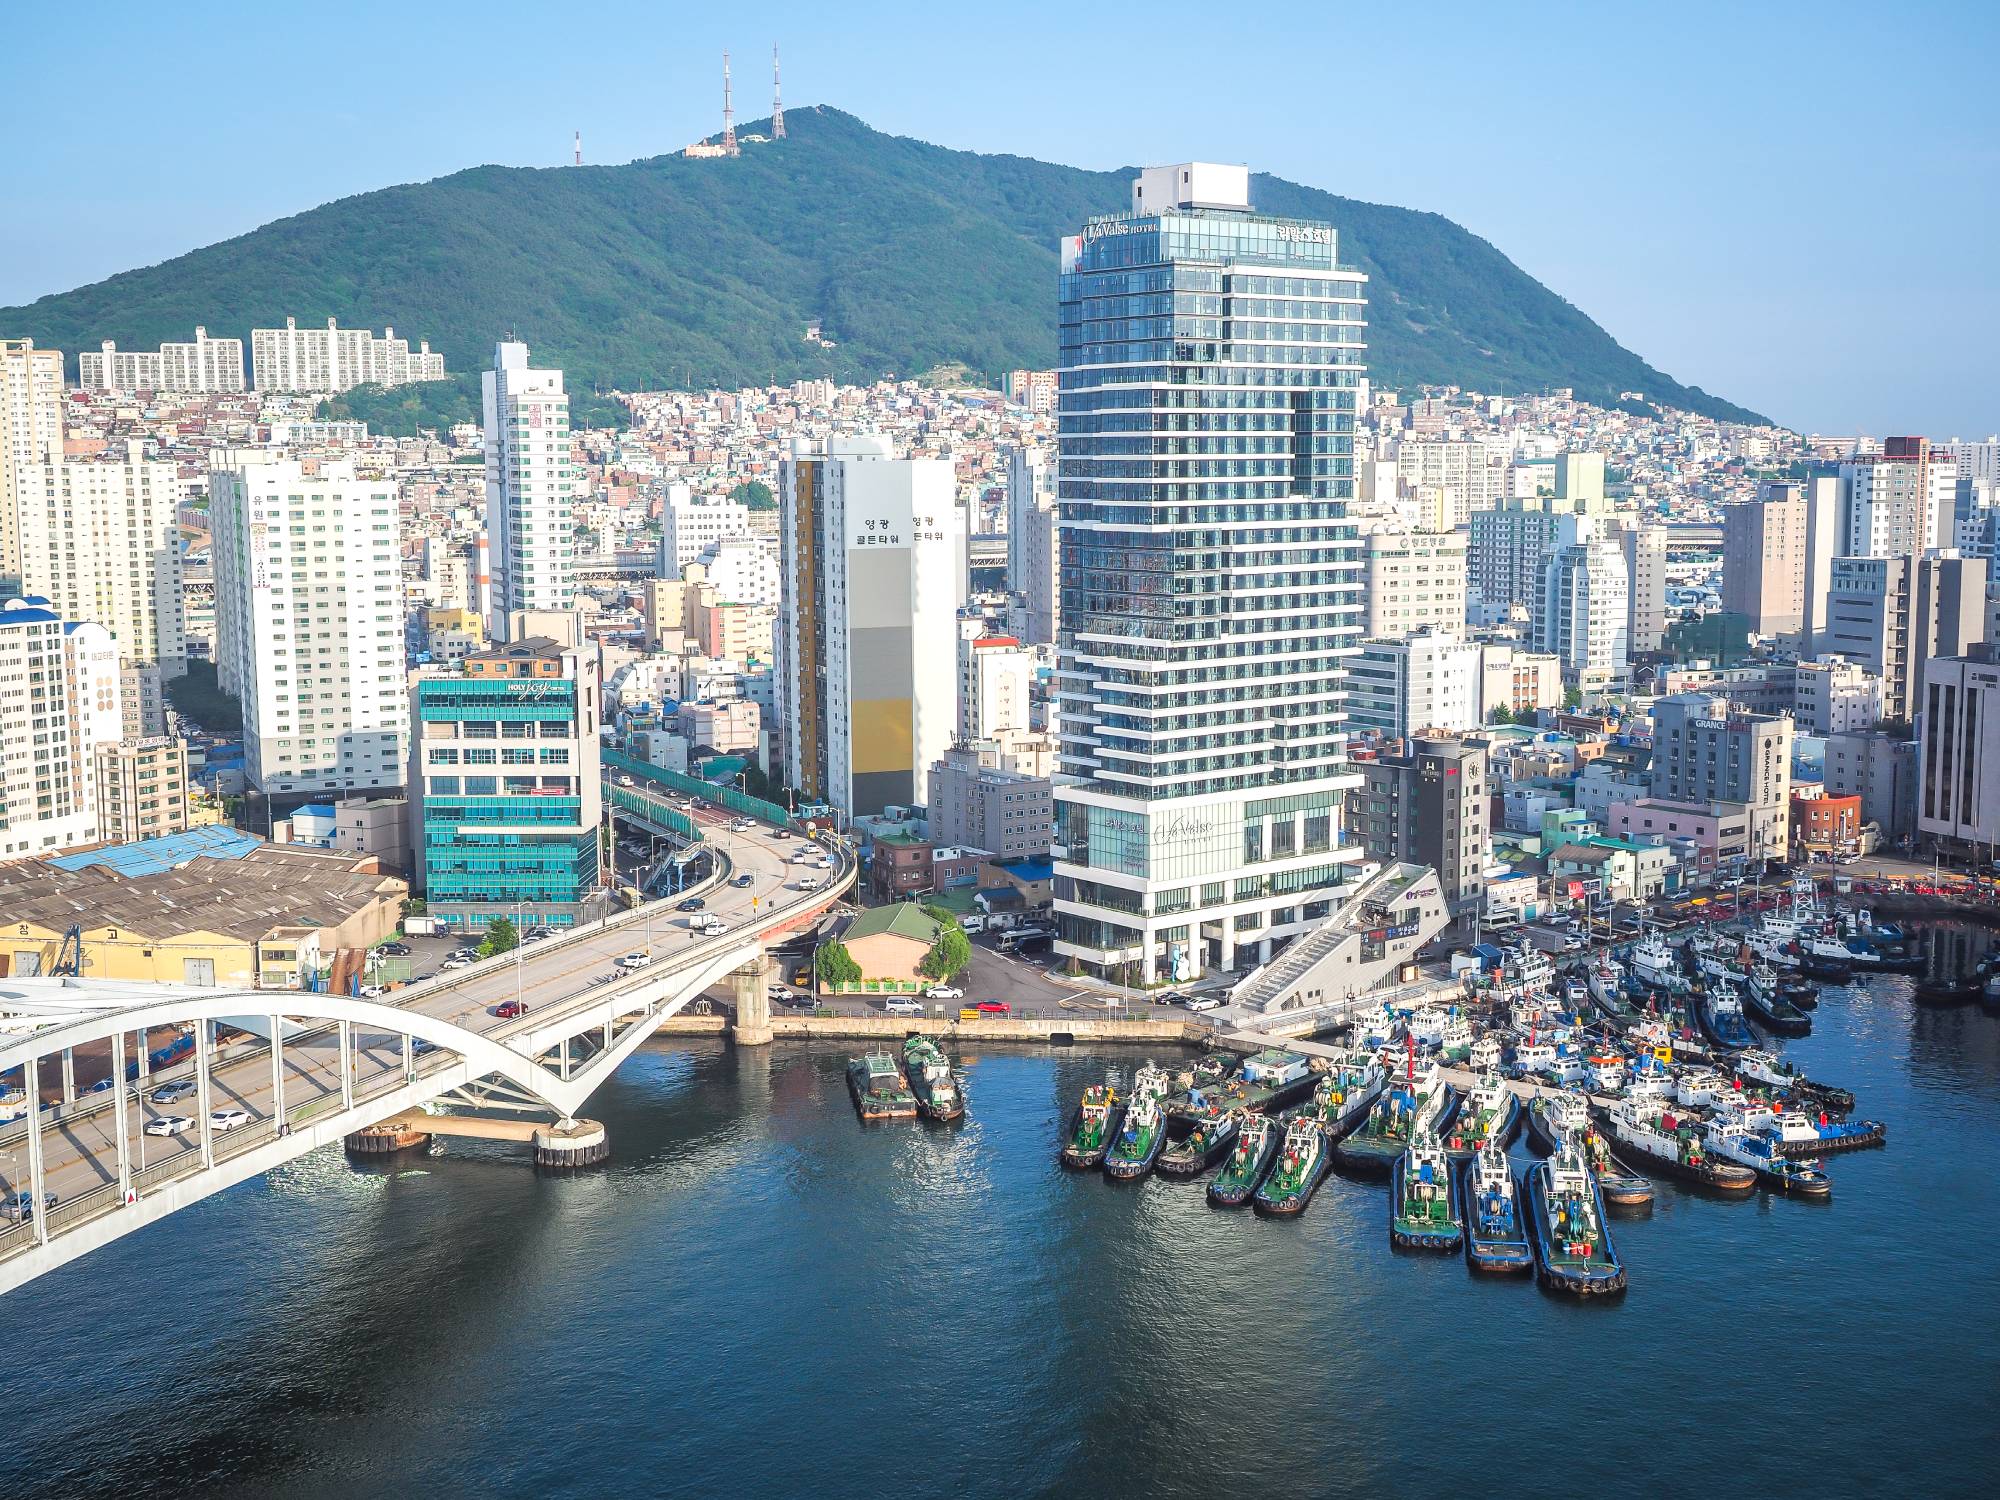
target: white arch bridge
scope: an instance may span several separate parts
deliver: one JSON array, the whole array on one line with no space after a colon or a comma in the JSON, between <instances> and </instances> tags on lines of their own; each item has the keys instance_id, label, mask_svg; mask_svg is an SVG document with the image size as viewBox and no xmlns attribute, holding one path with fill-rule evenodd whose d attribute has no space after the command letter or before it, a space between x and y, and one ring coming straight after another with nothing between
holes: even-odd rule
<instances>
[{"instance_id":1,"label":"white arch bridge","mask_svg":"<svg viewBox=\"0 0 2000 1500\"><path fill-rule=\"evenodd\" d=\"M506 1111L548 1118L554 1147L585 1101L664 1020L725 980L734 988L739 1040L768 1040L766 938L812 920L853 884L856 867L845 845L830 846L831 877L819 890L799 893L786 857L800 842L777 842L766 829L740 834L705 829L722 858L704 891L708 911L727 925L718 936L692 930L664 901L375 1000L295 991L224 990L52 979L0 981L0 1077L19 1069L30 1108L0 1129L0 1174L7 1216L0 1219L0 1294L242 1180L398 1116L484 1118ZM79 1050L109 1047L111 1080L137 1079L77 1094L72 1060ZM149 1057L193 1024L193 1050L156 1072ZM629 970L617 961L633 952L647 960ZM53 1088L60 1102L32 1108Z\"/></svg>"}]
</instances>

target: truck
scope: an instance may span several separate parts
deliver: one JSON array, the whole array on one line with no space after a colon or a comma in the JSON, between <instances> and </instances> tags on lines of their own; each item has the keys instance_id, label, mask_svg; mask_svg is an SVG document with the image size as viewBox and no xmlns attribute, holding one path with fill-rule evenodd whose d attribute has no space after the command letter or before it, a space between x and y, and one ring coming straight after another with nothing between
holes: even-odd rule
<instances>
[{"instance_id":1,"label":"truck","mask_svg":"<svg viewBox=\"0 0 2000 1500\"><path fill-rule=\"evenodd\" d=\"M446 932L447 928L443 918L425 915L414 915L405 918L403 924L404 933L408 936L434 936Z\"/></svg>"}]
</instances>

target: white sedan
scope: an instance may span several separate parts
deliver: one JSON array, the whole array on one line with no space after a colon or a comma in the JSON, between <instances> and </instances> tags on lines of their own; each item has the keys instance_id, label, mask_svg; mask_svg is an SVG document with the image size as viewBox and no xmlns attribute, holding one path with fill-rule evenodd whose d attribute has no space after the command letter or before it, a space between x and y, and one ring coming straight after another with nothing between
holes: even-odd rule
<instances>
[{"instance_id":1,"label":"white sedan","mask_svg":"<svg viewBox=\"0 0 2000 1500\"><path fill-rule=\"evenodd\" d=\"M149 1136L168 1137L178 1136L191 1128L194 1122L190 1117L175 1115L164 1115L148 1121L143 1128L144 1133Z\"/></svg>"},{"instance_id":2,"label":"white sedan","mask_svg":"<svg viewBox=\"0 0 2000 1500\"><path fill-rule=\"evenodd\" d=\"M249 1123L251 1116L246 1110L234 1108L213 1110L209 1118L211 1130L222 1134Z\"/></svg>"},{"instance_id":3,"label":"white sedan","mask_svg":"<svg viewBox=\"0 0 2000 1500\"><path fill-rule=\"evenodd\" d=\"M959 1000L964 998L964 992L962 988L940 985L935 985L927 988L923 992L926 998L937 1000Z\"/></svg>"}]
</instances>

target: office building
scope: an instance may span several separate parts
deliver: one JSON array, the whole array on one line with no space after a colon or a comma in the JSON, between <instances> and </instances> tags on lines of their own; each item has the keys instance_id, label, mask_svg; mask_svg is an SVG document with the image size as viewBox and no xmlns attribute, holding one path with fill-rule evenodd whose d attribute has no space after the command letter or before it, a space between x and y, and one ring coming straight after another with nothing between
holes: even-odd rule
<instances>
[{"instance_id":1,"label":"office building","mask_svg":"<svg viewBox=\"0 0 2000 1500\"><path fill-rule=\"evenodd\" d=\"M1932 658L1925 666L1919 722L1917 834L1920 842L1952 855L1972 855L1988 868L2000 849L2000 647L1982 642L1963 655Z\"/></svg>"},{"instance_id":2,"label":"office building","mask_svg":"<svg viewBox=\"0 0 2000 1500\"><path fill-rule=\"evenodd\" d=\"M1957 465L1948 455L1935 452L1923 437L1892 437L1885 440L1882 453L1841 463L1838 474L1847 527L1846 556L1889 557L1920 553L1932 548L1949 547L1954 539Z\"/></svg>"},{"instance_id":3,"label":"office building","mask_svg":"<svg viewBox=\"0 0 2000 1500\"><path fill-rule=\"evenodd\" d=\"M299 327L295 318L287 318L284 329L252 329L253 385L258 392L338 393L363 384L391 386L446 378L444 359L423 342L415 352L389 328L379 338L368 330L339 329L331 318L324 327Z\"/></svg>"},{"instance_id":4,"label":"office building","mask_svg":"<svg viewBox=\"0 0 2000 1500\"><path fill-rule=\"evenodd\" d=\"M1829 796L1860 796L1864 822L1876 825L1887 846L1904 848L1915 835L1918 779L1918 742L1909 736L1877 730L1831 735L1826 744L1823 783Z\"/></svg>"},{"instance_id":5,"label":"office building","mask_svg":"<svg viewBox=\"0 0 2000 1500\"><path fill-rule=\"evenodd\" d=\"M217 605L216 644L218 681L242 706L246 773L255 788L292 805L312 794L400 788L409 726L396 492L394 480L357 477L352 462L325 460L309 475L297 461L259 450L220 454L209 479Z\"/></svg>"},{"instance_id":6,"label":"office building","mask_svg":"<svg viewBox=\"0 0 2000 1500\"><path fill-rule=\"evenodd\" d=\"M427 669L413 678L408 695L416 725L408 774L412 869L430 914L467 933L479 932L495 917L506 916L518 926L568 927L588 918L600 883L599 829L603 814L599 746L601 715L599 654L594 644L571 645L546 638L524 638L469 657L455 670Z\"/></svg>"},{"instance_id":7,"label":"office building","mask_svg":"<svg viewBox=\"0 0 2000 1500\"><path fill-rule=\"evenodd\" d=\"M1751 632L1760 636L1800 635L1806 626L1807 503L1803 484L1767 481L1756 500L1721 506L1724 536L1721 599L1723 612L1744 617Z\"/></svg>"},{"instance_id":8,"label":"office building","mask_svg":"<svg viewBox=\"0 0 2000 1500\"><path fill-rule=\"evenodd\" d=\"M959 720L955 736L962 741L989 739L1007 731L1022 732L1031 728L1030 703L1035 671L1035 659L1016 637L976 634L961 638L959 645ZM961 622L976 631L978 621Z\"/></svg>"},{"instance_id":9,"label":"office building","mask_svg":"<svg viewBox=\"0 0 2000 1500\"><path fill-rule=\"evenodd\" d=\"M1452 634L1463 633L1466 621L1466 576L1467 535L1462 531L1430 532L1387 527L1367 531L1361 538L1362 583L1361 624L1366 639L1394 638L1426 629Z\"/></svg>"},{"instance_id":10,"label":"office building","mask_svg":"<svg viewBox=\"0 0 2000 1500\"><path fill-rule=\"evenodd\" d=\"M1503 643L1488 643L1479 645L1481 676L1479 698L1480 722L1491 722L1503 707L1511 718L1531 721L1538 710L1559 708L1564 699L1561 662L1554 654L1529 651Z\"/></svg>"},{"instance_id":11,"label":"office building","mask_svg":"<svg viewBox=\"0 0 2000 1500\"><path fill-rule=\"evenodd\" d=\"M684 569L715 544L727 538L748 538L751 534L750 512L743 503L721 496L696 496L687 484L670 485L663 507L660 576L669 579L681 577Z\"/></svg>"},{"instance_id":12,"label":"office building","mask_svg":"<svg viewBox=\"0 0 2000 1500\"><path fill-rule=\"evenodd\" d=\"M62 393L63 387L63 356L59 350L35 348L31 340L0 340L0 598L21 590L20 512L46 509L45 490L63 457Z\"/></svg>"},{"instance_id":13,"label":"office building","mask_svg":"<svg viewBox=\"0 0 2000 1500\"><path fill-rule=\"evenodd\" d=\"M1552 468L1552 494L1558 508L1581 513L1591 513L1608 505L1605 487L1605 454L1598 452L1565 452L1555 456Z\"/></svg>"},{"instance_id":14,"label":"office building","mask_svg":"<svg viewBox=\"0 0 2000 1500\"><path fill-rule=\"evenodd\" d=\"M1789 823L1790 765L1793 721L1785 716L1736 712L1726 697L1686 692L1665 697L1653 706L1653 749L1648 788L1655 799L1687 803L1740 803L1750 808L1754 852L1773 859L1785 858Z\"/></svg>"},{"instance_id":15,"label":"office building","mask_svg":"<svg viewBox=\"0 0 2000 1500\"><path fill-rule=\"evenodd\" d=\"M1348 663L1347 719L1354 730L1374 730L1384 737L1399 739L1431 728L1450 732L1473 729L1481 723L1482 648L1455 635L1426 629L1402 639L1366 639L1358 655Z\"/></svg>"},{"instance_id":16,"label":"office building","mask_svg":"<svg viewBox=\"0 0 2000 1500\"><path fill-rule=\"evenodd\" d=\"M1589 516L1562 515L1557 544L1549 553L1543 568L1543 583L1534 616L1534 639L1538 649L1558 657L1566 680L1586 688L1601 687L1625 680L1628 671L1630 619L1629 582L1624 552L1618 540L1600 535Z\"/></svg>"},{"instance_id":17,"label":"office building","mask_svg":"<svg viewBox=\"0 0 2000 1500\"><path fill-rule=\"evenodd\" d=\"M888 439L871 435L795 440L780 469L780 573L784 590L774 648L784 781L805 799L825 801L849 817L925 803L928 768L948 750L957 725L957 616L967 577L965 516L957 506L953 465L946 459L896 459Z\"/></svg>"},{"instance_id":18,"label":"office building","mask_svg":"<svg viewBox=\"0 0 2000 1500\"><path fill-rule=\"evenodd\" d=\"M1370 859L1431 867L1438 871L1445 900L1455 915L1477 911L1484 888L1492 801L1485 748L1443 735L1419 735L1402 752L1359 764L1362 783L1348 793L1348 824Z\"/></svg>"},{"instance_id":19,"label":"office building","mask_svg":"<svg viewBox=\"0 0 2000 1500\"><path fill-rule=\"evenodd\" d=\"M1883 684L1881 678L1862 665L1836 656L1798 662L1794 669L1793 716L1801 733L1820 737L1863 731L1883 720Z\"/></svg>"},{"instance_id":20,"label":"office building","mask_svg":"<svg viewBox=\"0 0 2000 1500\"><path fill-rule=\"evenodd\" d=\"M938 846L979 848L1003 860L1047 857L1050 848L1053 816L1052 786L1048 776L1013 773L984 765L978 749L956 746L930 769L930 835Z\"/></svg>"},{"instance_id":21,"label":"office building","mask_svg":"<svg viewBox=\"0 0 2000 1500\"><path fill-rule=\"evenodd\" d=\"M1913 715L1924 662L1932 657L1962 655L1985 636L1987 561L1947 551L1921 557L1850 557L1834 559L1823 654L1837 654L1858 662L1883 681L1883 719L1906 723Z\"/></svg>"},{"instance_id":22,"label":"office building","mask_svg":"<svg viewBox=\"0 0 2000 1500\"><path fill-rule=\"evenodd\" d=\"M1026 642L1030 644L1049 644L1056 640L1059 586L1058 573L1056 469L1046 453L1019 447L1007 453L1007 589L1021 598Z\"/></svg>"},{"instance_id":23,"label":"office building","mask_svg":"<svg viewBox=\"0 0 2000 1500\"><path fill-rule=\"evenodd\" d=\"M96 753L100 746L118 744L123 730L117 650L107 631L92 622L66 622L42 598L10 599L0 610L0 786L0 860L20 859L103 840L96 804Z\"/></svg>"},{"instance_id":24,"label":"office building","mask_svg":"<svg viewBox=\"0 0 2000 1500\"><path fill-rule=\"evenodd\" d=\"M103 341L98 351L79 354L79 388L87 390L112 392L223 393L246 390L243 340L235 338L209 338L204 327L197 326L193 343L165 343L156 351L118 351L113 341Z\"/></svg>"},{"instance_id":25,"label":"office building","mask_svg":"<svg viewBox=\"0 0 2000 1500\"><path fill-rule=\"evenodd\" d=\"M511 617L519 612L564 613L574 608L573 471L569 432L569 408L562 371L531 369L527 345L507 341L496 346L494 368L483 373L484 437L487 526L494 582L491 633L496 640L508 638Z\"/></svg>"},{"instance_id":26,"label":"office building","mask_svg":"<svg viewBox=\"0 0 2000 1500\"><path fill-rule=\"evenodd\" d=\"M1095 217L1062 243L1059 313L1062 594L1057 728L1066 783L1057 786L1056 951L1092 971L1146 981L1235 966L1326 919L1357 855L1340 838L1347 769L1340 673L1357 646L1358 548L1343 534L1363 344L1363 274L1340 266L1334 227L1254 212L1246 167L1191 163L1145 170L1134 182L1131 213ZM1155 317L1186 301L1186 315Z\"/></svg>"}]
</instances>

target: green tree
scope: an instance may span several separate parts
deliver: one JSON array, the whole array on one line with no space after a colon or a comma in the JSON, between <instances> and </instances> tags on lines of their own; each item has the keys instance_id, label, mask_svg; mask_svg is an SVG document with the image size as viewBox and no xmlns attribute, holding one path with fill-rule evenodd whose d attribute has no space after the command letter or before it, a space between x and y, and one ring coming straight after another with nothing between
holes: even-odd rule
<instances>
[{"instance_id":1,"label":"green tree","mask_svg":"<svg viewBox=\"0 0 2000 1500\"><path fill-rule=\"evenodd\" d=\"M488 923L483 941L479 946L481 956L492 956L511 951L519 946L519 935L511 917L495 917Z\"/></svg>"},{"instance_id":2,"label":"green tree","mask_svg":"<svg viewBox=\"0 0 2000 1500\"><path fill-rule=\"evenodd\" d=\"M1568 710L1578 709L1582 702L1582 695L1580 690L1573 686L1565 690L1563 701L1564 708Z\"/></svg>"},{"instance_id":3,"label":"green tree","mask_svg":"<svg viewBox=\"0 0 2000 1500\"><path fill-rule=\"evenodd\" d=\"M232 733L241 730L243 724L240 702L220 688L215 664L209 660L189 659L186 674L165 684L166 695L176 711L210 733Z\"/></svg>"},{"instance_id":4,"label":"green tree","mask_svg":"<svg viewBox=\"0 0 2000 1500\"><path fill-rule=\"evenodd\" d=\"M969 939L954 920L940 927L937 938L920 963L920 972L929 977L941 981L953 979L969 965L972 955Z\"/></svg>"},{"instance_id":5,"label":"green tree","mask_svg":"<svg viewBox=\"0 0 2000 1500\"><path fill-rule=\"evenodd\" d=\"M815 971L822 985L829 988L836 988L843 984L858 983L863 977L859 964L854 960L844 944L830 941L819 949L815 962Z\"/></svg>"},{"instance_id":6,"label":"green tree","mask_svg":"<svg viewBox=\"0 0 2000 1500\"><path fill-rule=\"evenodd\" d=\"M729 494L729 498L742 504L752 511L771 511L777 509L777 503L771 488L761 481L752 480L739 483Z\"/></svg>"},{"instance_id":7,"label":"green tree","mask_svg":"<svg viewBox=\"0 0 2000 1500\"><path fill-rule=\"evenodd\" d=\"M1497 706L1491 715L1490 722L1495 725L1510 725L1516 722L1515 716L1509 706L1503 703Z\"/></svg>"}]
</instances>

